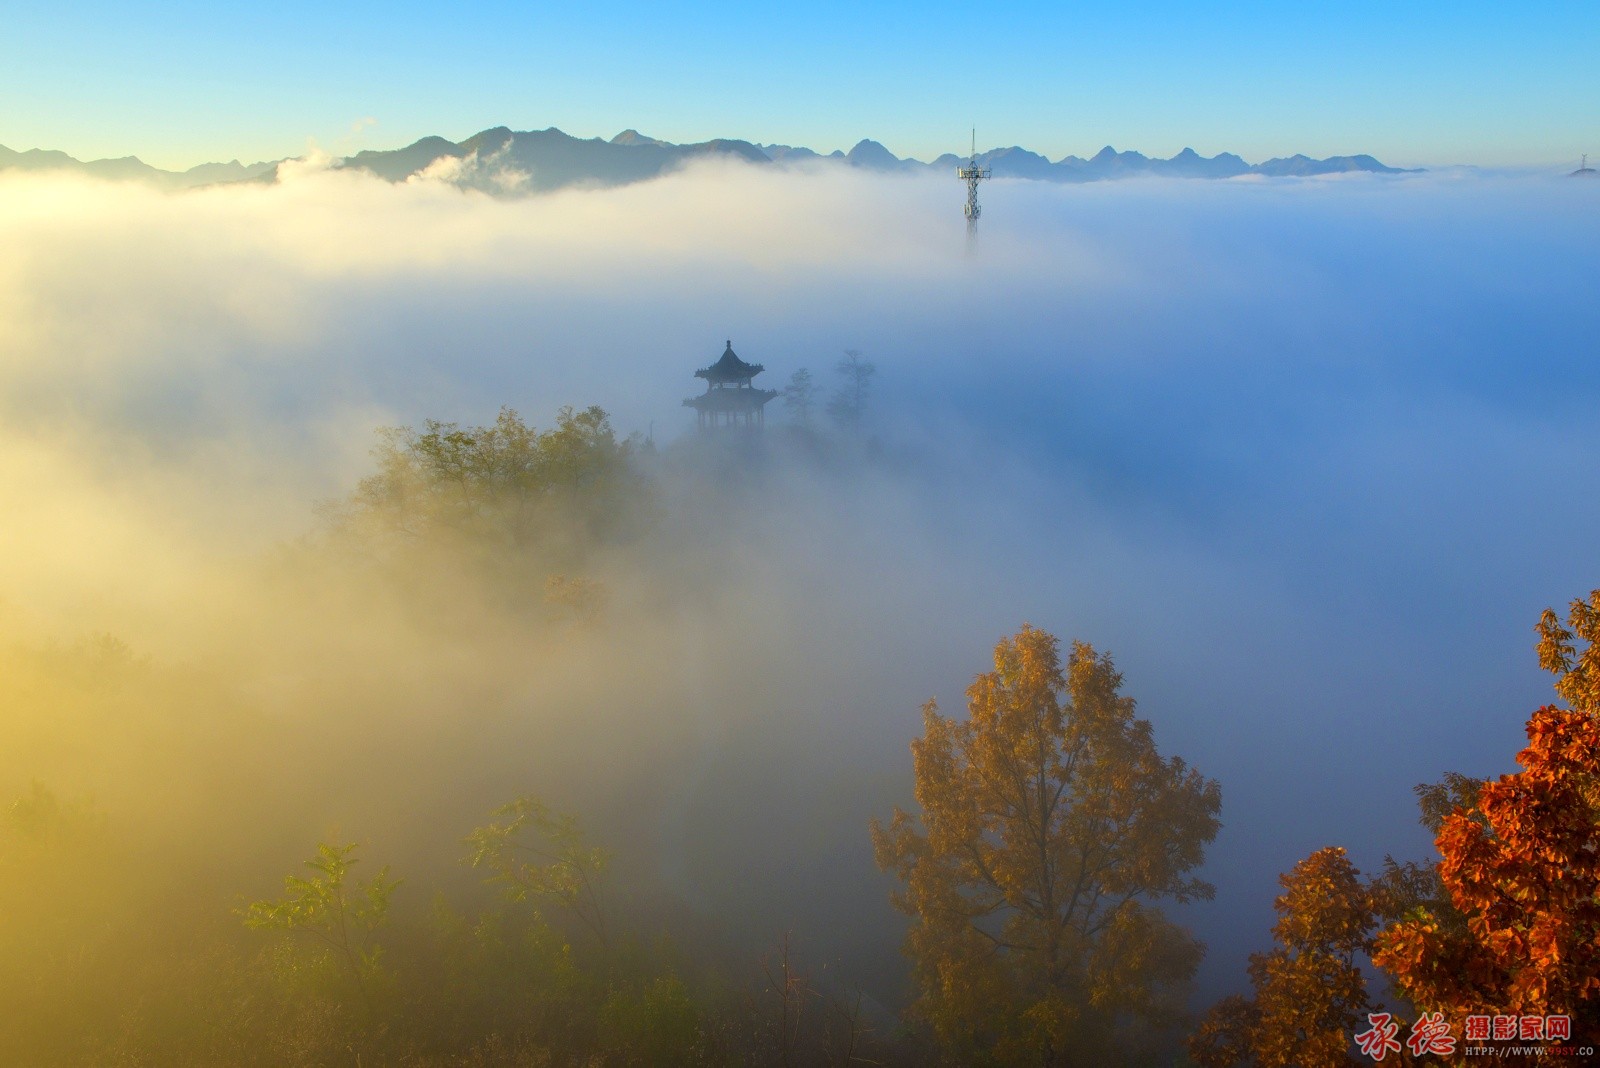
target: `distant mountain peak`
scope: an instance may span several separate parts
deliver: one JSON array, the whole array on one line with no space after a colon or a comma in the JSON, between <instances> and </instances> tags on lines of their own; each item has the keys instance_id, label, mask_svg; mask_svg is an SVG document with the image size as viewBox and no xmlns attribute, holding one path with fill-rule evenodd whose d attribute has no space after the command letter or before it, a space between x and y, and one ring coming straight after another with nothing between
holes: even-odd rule
<instances>
[{"instance_id":1,"label":"distant mountain peak","mask_svg":"<svg viewBox=\"0 0 1600 1068\"><path fill-rule=\"evenodd\" d=\"M635 129L630 128L624 130L616 135L610 140L610 144L627 145L643 145L665 146L667 142L644 135Z\"/></svg>"},{"instance_id":2,"label":"distant mountain peak","mask_svg":"<svg viewBox=\"0 0 1600 1068\"><path fill-rule=\"evenodd\" d=\"M861 139L849 152L845 157L851 165L870 169L887 170L897 170L904 169L906 162L893 155L887 148L880 143L870 139Z\"/></svg>"},{"instance_id":3,"label":"distant mountain peak","mask_svg":"<svg viewBox=\"0 0 1600 1068\"><path fill-rule=\"evenodd\" d=\"M336 167L366 171L390 181L405 181L446 158L467 161L435 172L446 172L450 182L499 194L542 191L573 185L609 186L647 180L702 158L737 159L753 165L846 165L888 173L946 171L965 162L966 154L944 153L929 164L897 157L878 141L863 137L847 153L836 150L823 156L809 148L719 138L692 144L674 144L627 128L610 139L573 137L555 127L519 132L497 125L456 143L434 134L394 150L364 150L337 162ZM1401 174L1366 154L1313 159L1301 153L1252 165L1226 151L1208 159L1187 146L1168 160L1105 146L1089 160L1070 155L1056 161L1017 145L981 152L979 159L996 177L1073 183L1145 176L1219 180L1249 174L1271 177L1301 177L1352 172ZM279 160L251 165L206 163L180 173L157 170L132 157L81 162L62 152L34 149L18 152L0 146L0 169L69 170L104 178L140 180L176 188L241 181L275 181ZM1579 175L1594 176L1594 170L1580 170Z\"/></svg>"}]
</instances>

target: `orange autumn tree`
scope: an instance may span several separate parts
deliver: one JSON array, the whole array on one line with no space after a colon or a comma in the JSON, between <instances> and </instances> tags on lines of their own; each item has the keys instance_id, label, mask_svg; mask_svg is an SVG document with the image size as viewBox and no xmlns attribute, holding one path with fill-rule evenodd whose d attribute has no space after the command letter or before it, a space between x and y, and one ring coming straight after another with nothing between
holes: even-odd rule
<instances>
[{"instance_id":1,"label":"orange autumn tree","mask_svg":"<svg viewBox=\"0 0 1600 1068\"><path fill-rule=\"evenodd\" d=\"M1566 626L1548 609L1538 625L1540 665L1559 676L1554 688L1573 708L1542 707L1527 722L1528 746L1517 756L1521 771L1481 785L1474 809L1459 808L1443 821L1437 839L1440 881L1466 924L1449 926L1423 908L1380 934L1374 961L1393 975L1400 990L1423 1010L1439 1010L1458 1021L1467 1014L1571 1015L1574 1035L1600 1030L1600 793L1600 589L1573 603Z\"/></svg>"},{"instance_id":2,"label":"orange autumn tree","mask_svg":"<svg viewBox=\"0 0 1600 1068\"><path fill-rule=\"evenodd\" d=\"M1284 891L1273 903L1279 917L1273 928L1276 947L1270 952L1251 955L1249 970L1256 996L1248 999L1237 995L1222 999L1204 1018L1189 1043L1191 1058L1203 1068L1226 1068L1245 1064L1268 1068L1330 1068L1361 1063L1349 1054L1351 1036L1363 1027L1369 1007L1365 979L1356 960L1368 947L1375 920L1376 897L1341 847L1329 847L1314 852L1279 879Z\"/></svg>"},{"instance_id":3,"label":"orange autumn tree","mask_svg":"<svg viewBox=\"0 0 1600 1068\"><path fill-rule=\"evenodd\" d=\"M1220 788L1177 758L1163 759L1156 750L1149 722L1137 718L1109 657L1075 642L1063 672L1056 638L1028 625L996 646L993 671L977 677L967 692L968 717L944 718L932 701L923 708L925 735L912 743L919 819L897 808L888 826L872 822L877 862L904 883L893 902L913 919L906 943L920 991L919 1008L956 1062L965 1065L1129 1063L1137 1043L1131 1023L1168 1024L1181 1013L1181 994L1204 948L1151 904L1154 900L1210 898L1212 886L1190 876L1219 827Z\"/></svg>"}]
</instances>

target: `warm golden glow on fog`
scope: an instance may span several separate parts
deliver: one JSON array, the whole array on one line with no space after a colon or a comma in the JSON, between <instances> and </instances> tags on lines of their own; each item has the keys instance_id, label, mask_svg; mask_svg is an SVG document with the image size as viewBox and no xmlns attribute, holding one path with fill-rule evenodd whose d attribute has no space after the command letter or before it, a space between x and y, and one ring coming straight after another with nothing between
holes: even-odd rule
<instances>
[{"instance_id":1,"label":"warm golden glow on fog","mask_svg":"<svg viewBox=\"0 0 1600 1068\"><path fill-rule=\"evenodd\" d=\"M136 186L0 173L0 813L0 1062L63 1064L408 1064L669 1063L687 1047L780 1060L789 964L809 975L808 1057L869 1022L898 1064L929 1056L925 1034L890 1049L895 1015L909 1000L899 920L874 863L867 822L909 802L919 706L934 694L952 716L998 639L1026 621L1113 653L1161 751L1222 782L1222 832L1209 856L1217 903L1171 913L1210 944L1202 990L1233 989L1267 931L1274 876L1333 841L1370 871L1384 852L1421 855L1409 787L1449 770L1506 771L1525 712L1547 694L1523 647L1538 609L1587 588L1597 494L1575 496L1549 453L1592 461L1592 437L1560 407L1590 388L1554 342L1595 329L1570 190L1460 182L1124 183L1120 189L997 183L979 260L963 259L958 197L940 180L713 165L633 186L500 200L422 178L394 186L311 161L269 184L167 194ZM877 365L867 432L795 430L774 401L764 450L697 448L682 403L727 336L776 390L804 366L830 391L840 352L862 348ZM365 927L341 943L316 896L342 877L355 889L388 865L398 888L376 884ZM1566 398L1533 392L1505 337L1528 338ZM521 414L454 454L426 419L488 429L506 405ZM516 867L498 844L541 832L554 867ZM1519 250L1501 264L1448 244L1474 232ZM603 881L604 939L591 932L587 878ZM1559 529L1513 522L1562 498Z\"/></svg>"}]
</instances>

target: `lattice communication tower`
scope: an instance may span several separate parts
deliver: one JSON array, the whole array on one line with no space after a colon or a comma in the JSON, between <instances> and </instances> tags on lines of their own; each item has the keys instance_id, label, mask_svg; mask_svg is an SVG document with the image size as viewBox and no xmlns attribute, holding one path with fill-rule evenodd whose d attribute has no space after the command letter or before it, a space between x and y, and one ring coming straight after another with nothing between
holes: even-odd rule
<instances>
[{"instance_id":1,"label":"lattice communication tower","mask_svg":"<svg viewBox=\"0 0 1600 1068\"><path fill-rule=\"evenodd\" d=\"M965 182L967 187L967 199L965 210L969 248L976 241L976 228L981 209L978 198L978 187L980 182L991 177L992 173L989 168L980 167L976 160L974 127L972 138L972 146L968 164L958 167L957 176Z\"/></svg>"}]
</instances>

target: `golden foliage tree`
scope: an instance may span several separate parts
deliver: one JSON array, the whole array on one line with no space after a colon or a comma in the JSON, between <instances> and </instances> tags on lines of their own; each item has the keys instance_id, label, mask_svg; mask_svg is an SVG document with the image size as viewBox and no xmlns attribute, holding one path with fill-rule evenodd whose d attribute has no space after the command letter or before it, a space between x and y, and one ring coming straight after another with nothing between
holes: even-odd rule
<instances>
[{"instance_id":1,"label":"golden foliage tree","mask_svg":"<svg viewBox=\"0 0 1600 1068\"><path fill-rule=\"evenodd\" d=\"M1284 891L1274 902L1278 917L1273 929L1276 946L1270 953L1251 955L1250 970L1255 998L1230 997L1213 1006L1190 1041L1191 1057L1204 1068L1251 1064L1264 1068L1333 1068L1360 1063L1348 1054L1350 1038L1359 1028L1369 1007L1365 979L1356 961L1358 953L1366 951L1375 922L1373 894L1340 847L1329 847L1314 852L1279 879Z\"/></svg>"},{"instance_id":2,"label":"golden foliage tree","mask_svg":"<svg viewBox=\"0 0 1600 1068\"><path fill-rule=\"evenodd\" d=\"M1523 770L1480 785L1473 807L1459 807L1442 821L1437 838L1440 881L1465 923L1446 924L1432 910L1420 909L1380 934L1373 961L1393 974L1400 989L1423 1010L1441 1011L1458 1022L1467 1014L1570 1015L1574 1034L1600 1029L1600 762L1600 590L1596 590L1587 601L1574 601L1566 627L1547 609L1538 627L1540 664L1557 675L1556 691L1574 706L1569 710L1548 706L1535 711L1527 724L1528 746L1516 757Z\"/></svg>"},{"instance_id":3,"label":"golden foliage tree","mask_svg":"<svg viewBox=\"0 0 1600 1068\"><path fill-rule=\"evenodd\" d=\"M1540 636L1536 649L1542 669L1557 675L1554 690L1576 710L1600 716L1600 589L1592 591L1587 602L1578 598L1569 605L1568 625L1561 624L1553 609L1546 608L1536 629Z\"/></svg>"},{"instance_id":4,"label":"golden foliage tree","mask_svg":"<svg viewBox=\"0 0 1600 1068\"><path fill-rule=\"evenodd\" d=\"M921 990L920 1008L952 1055L965 1064L1061 1064L1098 1055L1126 1061L1135 1022L1163 1024L1178 1017L1181 991L1204 953L1201 945L1150 903L1165 897L1180 902L1213 896L1212 886L1190 875L1219 828L1220 788L1178 759L1158 754L1149 722L1138 718L1109 656L1074 642L1063 672L1056 638L1028 625L996 646L993 671L977 677L967 692L968 718L946 719L931 701L923 708L924 736L912 743L919 819L897 808L887 826L873 820L872 833L878 863L902 880L893 902L913 919L906 946Z\"/></svg>"}]
</instances>

